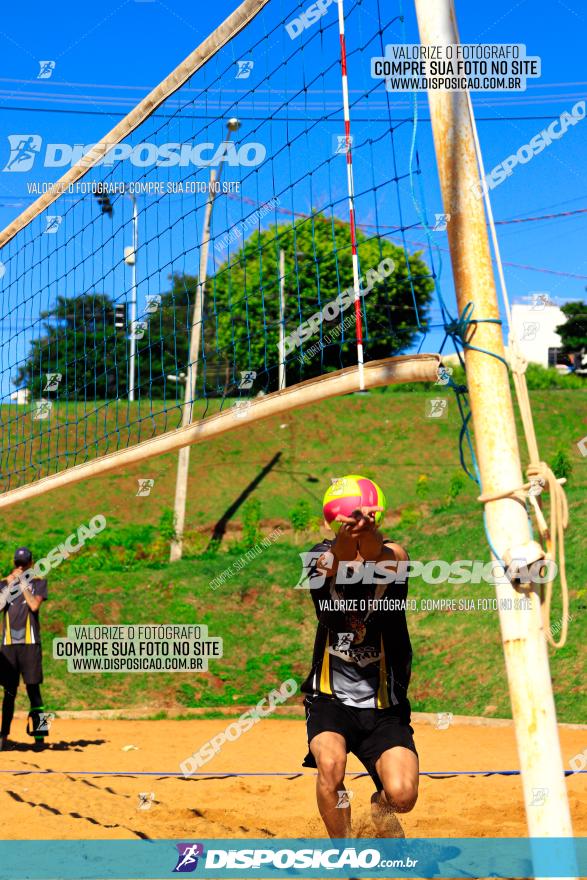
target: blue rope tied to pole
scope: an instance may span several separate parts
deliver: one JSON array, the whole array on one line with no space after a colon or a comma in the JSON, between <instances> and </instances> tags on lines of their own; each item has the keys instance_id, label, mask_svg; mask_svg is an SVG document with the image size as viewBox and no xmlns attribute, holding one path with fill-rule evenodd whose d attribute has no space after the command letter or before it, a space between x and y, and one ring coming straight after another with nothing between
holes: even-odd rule
<instances>
[{"instance_id":1,"label":"blue rope tied to pole","mask_svg":"<svg viewBox=\"0 0 587 880\"><path fill-rule=\"evenodd\" d=\"M478 319L472 317L474 309L474 303L469 301L459 317L445 322L445 336L440 351L441 353L447 340L451 339L458 355L461 366L465 368L464 362L459 345L465 350L472 350L497 358L508 370L509 367L505 359L496 353L470 344L469 340L472 326L484 323L491 323L501 325L502 321L498 318ZM460 462L465 474L477 484L482 491L481 478L469 428L469 423L472 416L472 412L466 403L468 390L466 385L460 385L456 383L449 377L448 385L454 390L462 422L459 434L459 452ZM491 539L484 509L483 518L485 531L490 550L498 562L505 566ZM465 460L464 449L465 439L470 453L474 473L468 468Z\"/></svg>"},{"instance_id":2,"label":"blue rope tied to pole","mask_svg":"<svg viewBox=\"0 0 587 880\"><path fill-rule=\"evenodd\" d=\"M467 350L472 350L489 355L496 358L500 361L508 368L508 364L504 358L494 352L471 345L468 340L470 337L470 329L473 325L477 325L483 323L491 323L501 325L502 321L498 318L478 319L472 317L474 306L474 302L468 302L459 317L445 323L445 328L446 338L451 338L457 349L456 341L460 342L463 348Z\"/></svg>"}]
</instances>

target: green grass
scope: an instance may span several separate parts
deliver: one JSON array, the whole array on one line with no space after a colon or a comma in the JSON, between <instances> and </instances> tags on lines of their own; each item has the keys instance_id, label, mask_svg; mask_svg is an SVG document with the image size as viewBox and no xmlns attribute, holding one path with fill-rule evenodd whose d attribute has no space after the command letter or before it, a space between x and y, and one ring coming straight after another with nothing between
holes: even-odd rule
<instances>
[{"instance_id":1,"label":"green grass","mask_svg":"<svg viewBox=\"0 0 587 880\"><path fill-rule=\"evenodd\" d=\"M438 422L423 416L428 393L393 390L339 398L257 424L243 425L221 438L192 448L185 559L173 565L168 564L169 510L173 502L177 456L169 454L120 473L63 489L3 512L0 551L6 571L15 545L28 543L39 558L96 513L107 517L107 529L50 575L50 600L41 610L44 638L45 704L52 709L121 709L142 706L176 716L189 707L249 706L286 678L302 679L308 672L316 623L309 594L293 589L300 575L299 553L320 539L309 513L319 516L322 495L331 478L358 471L376 479L385 489L389 504L384 532L407 546L413 559L489 559L476 486L466 479L461 485L457 445L459 423L455 405L448 391L437 389L437 396L449 396L449 418ZM418 612L409 617L414 654L411 699L415 710L508 717L510 709L497 614L493 612ZM567 541L567 563L573 619L566 648L550 654L553 682L560 721L586 721L582 651L586 640L587 568L587 517L583 503L587 478L587 459L580 456L575 443L587 433L587 393L564 388L531 393L541 454L549 462L562 451L573 464L567 488L572 520ZM68 624L207 623L210 634L224 638L224 657L205 674L68 674L65 662L51 659L51 637L64 635ZM209 582L242 555L243 520L250 534L259 515L263 535L280 525L285 531L280 539L214 592ZM419 598L493 597L490 586L428 586L413 578L410 595ZM154 478L155 484L149 497L136 497L138 478ZM553 620L561 616L558 596L553 606ZM210 547L212 531L217 524L218 542Z\"/></svg>"}]
</instances>

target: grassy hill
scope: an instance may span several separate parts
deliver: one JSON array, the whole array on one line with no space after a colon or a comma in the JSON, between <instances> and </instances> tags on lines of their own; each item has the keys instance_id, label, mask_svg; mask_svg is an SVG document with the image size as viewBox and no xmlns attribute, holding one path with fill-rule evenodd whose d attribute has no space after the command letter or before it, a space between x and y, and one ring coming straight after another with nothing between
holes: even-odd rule
<instances>
[{"instance_id":1,"label":"grassy hill","mask_svg":"<svg viewBox=\"0 0 587 880\"><path fill-rule=\"evenodd\" d=\"M129 470L58 491L1 513L0 554L7 572L15 545L28 544L39 558L98 512L107 518L107 528L80 552L51 573L50 600L42 608L45 666L45 705L55 709L147 707L174 715L188 708L250 704L290 675L299 680L308 672L315 625L309 593L294 589L301 571L299 554L318 540L322 495L331 478L358 471L381 483L390 502L384 532L407 546L413 559L489 559L476 487L461 473L458 456L458 412L449 392L437 391L450 399L447 420L425 418L426 392L393 389L340 398L253 425L241 424L230 434L192 449L185 558L172 566L167 562L177 457L169 454ZM497 612L418 612L408 618L415 653L411 694L414 709L504 717L510 714ZM566 546L572 619L567 647L552 654L552 674L560 720L586 721L582 651L586 640L587 570L587 516L584 505L587 464L575 445L587 432L587 392L579 390L544 390L531 393L541 454L546 461L566 459L573 466L567 484L572 519ZM204 623L224 640L224 657L205 674L72 674L50 656L51 637L64 635L70 623ZM427 585L417 578L411 580L411 595L419 599L445 597L493 597L489 585ZM209 583L243 555L248 545L278 526L284 531L277 541L214 592ZM136 496L139 478L155 480L149 497ZM560 602L555 598L552 620L560 618Z\"/></svg>"}]
</instances>

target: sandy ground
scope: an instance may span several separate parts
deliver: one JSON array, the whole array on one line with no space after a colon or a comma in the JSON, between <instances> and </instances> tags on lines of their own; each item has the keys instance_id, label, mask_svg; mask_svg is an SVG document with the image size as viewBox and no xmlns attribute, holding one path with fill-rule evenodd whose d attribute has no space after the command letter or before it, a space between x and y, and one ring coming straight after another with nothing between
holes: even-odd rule
<instances>
[{"instance_id":1,"label":"sandy ground","mask_svg":"<svg viewBox=\"0 0 587 880\"><path fill-rule=\"evenodd\" d=\"M15 750L0 752L2 837L6 839L61 839L271 837L325 837L315 805L313 775L295 778L261 777L192 779L137 775L140 771L179 772L179 763L225 727L229 720L143 721L56 719L45 751L34 752L24 732L24 719L14 721ZM400 817L407 837L462 837L523 836L527 834L520 777L493 777L421 778L419 803L411 814ZM443 731L426 722L413 722L423 771L518 769L518 765L513 726L477 726L455 723ZM203 769L210 772L267 771L305 772L300 765L305 753L305 728L302 721L274 719L261 722L235 742L229 743ZM368 778L352 779L352 772L364 768L350 755L346 786L353 791L353 831L356 836L374 837L369 815L369 799L374 787ZM587 835L587 776L577 774L566 779L576 835ZM560 732L564 763L587 747L587 729L562 728ZM140 792L154 793L149 809L140 809ZM54 774L22 774L22 770L57 770ZM124 776L110 776L106 771L124 771ZM75 771L91 771L91 775L75 775Z\"/></svg>"}]
</instances>

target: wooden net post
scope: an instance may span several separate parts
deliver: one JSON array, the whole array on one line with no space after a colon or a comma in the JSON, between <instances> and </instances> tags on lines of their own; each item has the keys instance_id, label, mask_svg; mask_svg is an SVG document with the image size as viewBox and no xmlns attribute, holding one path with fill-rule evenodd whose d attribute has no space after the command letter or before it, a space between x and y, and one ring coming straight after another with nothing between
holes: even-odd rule
<instances>
[{"instance_id":1,"label":"wooden net post","mask_svg":"<svg viewBox=\"0 0 587 880\"><path fill-rule=\"evenodd\" d=\"M505 608L506 603L525 594L508 583L496 584L501 631L521 768L529 834L533 837L562 837L573 836L559 742L546 643L542 625L537 585L528 591L532 604L532 611ZM445 212L451 216L447 227L459 314L472 302L474 320L499 319L499 315L483 203L476 195L480 189L471 121L466 93L432 90L428 94L436 155ZM516 556L530 551L531 539L525 505L509 494L523 484L508 372L503 362L486 352L505 357L501 327L494 323L478 323L472 344L484 352L465 349L467 378L483 495L509 495L486 503L486 520L491 542L502 560L513 550ZM459 41L451 0L414 0L422 46L456 45ZM547 792L542 802L536 804L535 789Z\"/></svg>"}]
</instances>

